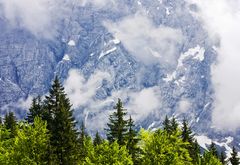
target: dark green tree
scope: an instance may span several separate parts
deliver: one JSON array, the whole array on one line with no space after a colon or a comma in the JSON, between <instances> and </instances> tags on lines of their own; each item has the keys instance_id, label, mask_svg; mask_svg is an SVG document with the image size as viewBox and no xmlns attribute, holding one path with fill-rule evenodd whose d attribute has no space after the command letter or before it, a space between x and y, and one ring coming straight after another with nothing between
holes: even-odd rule
<instances>
[{"instance_id":1,"label":"dark green tree","mask_svg":"<svg viewBox=\"0 0 240 165\"><path fill-rule=\"evenodd\" d=\"M9 129L11 133L10 136L11 138L15 137L15 136L17 132L17 123L16 118L13 112L10 112L5 114L4 122L4 126L8 129Z\"/></svg>"},{"instance_id":2,"label":"dark green tree","mask_svg":"<svg viewBox=\"0 0 240 165\"><path fill-rule=\"evenodd\" d=\"M33 98L31 106L29 110L29 114L28 112L26 119L28 123L32 123L34 122L34 118L36 117L40 117L42 118L43 111L41 97L39 96L35 98Z\"/></svg>"},{"instance_id":3,"label":"dark green tree","mask_svg":"<svg viewBox=\"0 0 240 165\"><path fill-rule=\"evenodd\" d=\"M75 121L73 115L73 111L71 108L71 104L64 91L64 89L59 80L58 77L56 77L49 92L49 96L46 96L45 100L44 113L43 119L47 121L47 125L51 135L50 140L51 147L50 148L50 155L53 154L55 158L56 164L63 165L67 164L68 165L72 164L76 164L77 158L77 151L78 145L77 138L78 134L75 128ZM48 159L52 159L51 157Z\"/></svg>"},{"instance_id":4,"label":"dark green tree","mask_svg":"<svg viewBox=\"0 0 240 165\"><path fill-rule=\"evenodd\" d=\"M190 128L186 119L184 119L182 125L182 135L181 135L184 142L186 142L193 143L194 139L194 134L192 132L191 128Z\"/></svg>"},{"instance_id":5,"label":"dark green tree","mask_svg":"<svg viewBox=\"0 0 240 165\"><path fill-rule=\"evenodd\" d=\"M109 123L107 123L108 128L106 129L107 133L107 139L108 139L110 143L113 143L115 140L121 146L125 145L126 141L126 138L128 130L127 126L128 122L128 121L124 119L127 113L125 108L124 110L122 102L119 98L118 101L115 107L114 108L116 111L111 114L109 118Z\"/></svg>"},{"instance_id":6,"label":"dark green tree","mask_svg":"<svg viewBox=\"0 0 240 165\"><path fill-rule=\"evenodd\" d=\"M163 128L166 132L170 133L170 128L171 126L170 121L168 117L169 116L165 116L165 120L163 122Z\"/></svg>"},{"instance_id":7,"label":"dark green tree","mask_svg":"<svg viewBox=\"0 0 240 165\"><path fill-rule=\"evenodd\" d=\"M179 124L177 122L175 116L174 118L174 115L170 121L170 132L173 133L177 131Z\"/></svg>"},{"instance_id":8,"label":"dark green tree","mask_svg":"<svg viewBox=\"0 0 240 165\"><path fill-rule=\"evenodd\" d=\"M213 156L215 156L217 159L219 157L218 152L216 148L215 143L212 142L209 148L209 152L211 152Z\"/></svg>"},{"instance_id":9,"label":"dark green tree","mask_svg":"<svg viewBox=\"0 0 240 165\"><path fill-rule=\"evenodd\" d=\"M84 122L82 122L80 127L79 140L78 138L79 145L79 149L78 151L79 157L82 163L83 161L84 163L86 156L87 158L88 150L88 146L86 145L90 137L87 134Z\"/></svg>"},{"instance_id":10,"label":"dark green tree","mask_svg":"<svg viewBox=\"0 0 240 165\"><path fill-rule=\"evenodd\" d=\"M189 152L190 156L192 159L193 164L197 164L199 163L200 153L200 148L196 140L194 139L194 135L191 129L188 124L187 120L184 118L182 125L182 130L181 135L183 142L187 142L190 144L187 147L187 148Z\"/></svg>"},{"instance_id":11,"label":"dark green tree","mask_svg":"<svg viewBox=\"0 0 240 165\"><path fill-rule=\"evenodd\" d=\"M201 159L201 163L199 164L204 165L222 165L222 164L218 158L214 155L213 154L213 153L209 151L205 151Z\"/></svg>"},{"instance_id":12,"label":"dark green tree","mask_svg":"<svg viewBox=\"0 0 240 165\"><path fill-rule=\"evenodd\" d=\"M226 160L226 155L223 150L220 155L220 160L223 165L225 165L227 163Z\"/></svg>"},{"instance_id":13,"label":"dark green tree","mask_svg":"<svg viewBox=\"0 0 240 165\"><path fill-rule=\"evenodd\" d=\"M130 155L131 155L132 159L134 163L135 164L139 164L140 149L137 144L138 144L139 140L140 140L137 136L137 130L136 132L134 122L131 116L130 117L128 123L128 128L127 139L127 143L126 145Z\"/></svg>"},{"instance_id":14,"label":"dark green tree","mask_svg":"<svg viewBox=\"0 0 240 165\"><path fill-rule=\"evenodd\" d=\"M102 144L103 140L99 134L98 130L93 141L94 146L96 146Z\"/></svg>"},{"instance_id":15,"label":"dark green tree","mask_svg":"<svg viewBox=\"0 0 240 165\"><path fill-rule=\"evenodd\" d=\"M234 146L232 150L231 157L229 159L232 165L239 165L240 163L240 157L239 159L238 154Z\"/></svg>"}]
</instances>

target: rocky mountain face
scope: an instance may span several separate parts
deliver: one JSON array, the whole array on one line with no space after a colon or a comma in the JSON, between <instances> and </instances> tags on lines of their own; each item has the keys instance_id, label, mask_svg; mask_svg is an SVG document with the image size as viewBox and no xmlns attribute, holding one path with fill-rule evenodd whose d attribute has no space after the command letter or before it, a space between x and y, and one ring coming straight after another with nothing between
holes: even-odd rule
<instances>
[{"instance_id":1,"label":"rocky mountain face","mask_svg":"<svg viewBox=\"0 0 240 165\"><path fill-rule=\"evenodd\" d=\"M70 97L73 102L77 120L85 119L88 126L93 131L99 127L102 129L107 121L107 114L111 111L114 101L118 97L122 98L130 112L134 116L138 125L147 128L159 127L165 115L174 115L181 120L185 116L190 122L195 132L200 136L206 136L219 142L230 144L240 139L232 133L223 133L215 130L211 123L211 115L214 91L211 82L211 65L215 60L216 55L215 46L204 29L201 23L194 15L198 7L181 0L137 0L123 0L109 7L97 7L93 4L76 5L75 3L68 4L71 8L70 12L62 17L55 37L50 39L37 36L23 28L12 26L4 17L0 17L0 107L2 115L7 111L15 111L18 117L23 117L26 112L24 108L24 100L30 97L46 94L54 77L58 75L67 87ZM93 92L92 94L84 96L77 101L75 88L68 87L71 83L77 86L78 80L74 79L74 72L83 84L79 92L84 94ZM230 136L235 138L231 141L225 138ZM131 26L135 20L136 30ZM125 35L130 35L130 40L126 39ZM148 41L137 40L142 37ZM81 102L85 98L92 100ZM146 28L150 31L140 31ZM131 41L131 34L135 36ZM96 87L92 92L91 87ZM148 107L145 103L153 106ZM136 103L141 103L139 107ZM88 83L85 87L84 82Z\"/></svg>"}]
</instances>

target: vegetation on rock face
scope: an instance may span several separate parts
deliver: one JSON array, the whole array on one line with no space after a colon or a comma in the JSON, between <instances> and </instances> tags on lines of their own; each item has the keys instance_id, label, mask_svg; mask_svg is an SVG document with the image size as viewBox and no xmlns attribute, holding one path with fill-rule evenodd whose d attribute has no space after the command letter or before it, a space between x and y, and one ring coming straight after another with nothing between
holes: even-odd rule
<instances>
[{"instance_id":1,"label":"vegetation on rock face","mask_svg":"<svg viewBox=\"0 0 240 165\"><path fill-rule=\"evenodd\" d=\"M62 85L56 76L48 96L43 100L38 97L33 99L32 104L27 115L26 120L17 122L13 112L6 114L4 119L0 123L0 164L5 165L11 165L15 164L24 165L42 165L46 164L51 165L85 165L134 165L149 165L217 165L226 164L227 162L224 152L219 155L214 143L211 144L208 151L200 154L200 147L195 139L191 129L188 124L187 120L183 120L181 128L175 117L168 118L167 115L163 123L163 128L152 131L143 129L136 131L132 117L127 115L127 110L123 108L123 102L119 99L114 108L114 112L110 115L106 130L107 139L103 139L98 131L93 139L87 133L84 123L81 124L80 130L77 130L75 120L73 116L73 110ZM229 161L233 165L240 165L236 149L234 147Z\"/></svg>"}]
</instances>

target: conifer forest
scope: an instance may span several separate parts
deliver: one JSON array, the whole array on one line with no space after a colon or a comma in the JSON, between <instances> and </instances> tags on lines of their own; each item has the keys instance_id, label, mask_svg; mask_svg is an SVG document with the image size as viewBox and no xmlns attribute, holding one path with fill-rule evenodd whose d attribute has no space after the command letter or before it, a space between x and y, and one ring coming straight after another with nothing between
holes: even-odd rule
<instances>
[{"instance_id":1,"label":"conifer forest","mask_svg":"<svg viewBox=\"0 0 240 165\"><path fill-rule=\"evenodd\" d=\"M1 121L0 130L0 164L3 165L99 165L223 165L227 164L240 165L240 159L237 155L237 152L233 145L231 157L227 158L224 152L217 149L213 142L207 150L202 149L196 140L187 120L183 119L180 125L174 116L170 117L166 116L162 123L162 127L154 130L136 129L133 118L128 115L127 108L126 110L120 98L113 107L114 111L109 117L108 122L104 131L106 137L102 137L102 130L98 130L92 138L87 132L84 123L76 123L73 114L73 110L70 102L58 78L56 77L49 91L49 93L43 100L39 97L34 98L28 113L24 120L17 121L13 112L7 113ZM80 128L76 127L80 124Z\"/></svg>"}]
</instances>

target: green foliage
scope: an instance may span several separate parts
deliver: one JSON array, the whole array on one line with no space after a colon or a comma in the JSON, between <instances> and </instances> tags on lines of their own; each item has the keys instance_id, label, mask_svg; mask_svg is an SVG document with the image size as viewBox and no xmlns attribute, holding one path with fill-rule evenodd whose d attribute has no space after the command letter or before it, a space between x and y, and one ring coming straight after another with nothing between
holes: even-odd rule
<instances>
[{"instance_id":1,"label":"green foliage","mask_svg":"<svg viewBox=\"0 0 240 165\"><path fill-rule=\"evenodd\" d=\"M168 117L169 116L165 116L165 120L163 122L163 128L166 132L170 133L170 128L171 130L170 126L171 127L170 121Z\"/></svg>"},{"instance_id":2,"label":"green foliage","mask_svg":"<svg viewBox=\"0 0 240 165\"><path fill-rule=\"evenodd\" d=\"M49 91L49 96L46 96L44 111L45 111L43 118L47 121L48 125L47 129L48 128L51 134L50 140L51 148L51 152L49 151L50 157L53 153L56 158L55 163L58 164L76 164L77 158L77 149L78 145L77 138L77 132L75 128L75 122L73 116L73 110L71 109L71 105L69 100L66 96L63 86L60 83L58 77L56 77L50 90Z\"/></svg>"},{"instance_id":3,"label":"green foliage","mask_svg":"<svg viewBox=\"0 0 240 165\"><path fill-rule=\"evenodd\" d=\"M222 165L222 164L218 158L211 152L206 151L203 155L203 157L202 157L200 165Z\"/></svg>"},{"instance_id":4,"label":"green foliage","mask_svg":"<svg viewBox=\"0 0 240 165\"><path fill-rule=\"evenodd\" d=\"M103 140L100 136L98 130L96 134L93 142L94 146L100 145L103 141Z\"/></svg>"},{"instance_id":5,"label":"green foliage","mask_svg":"<svg viewBox=\"0 0 240 165\"><path fill-rule=\"evenodd\" d=\"M192 162L193 164L197 164L199 163L200 153L200 148L196 140L194 140L194 134L193 134L191 129L188 125L188 123L186 119L184 119L182 125L182 130L181 135L183 142L187 142L190 144L187 147L188 150L191 158L192 158Z\"/></svg>"},{"instance_id":6,"label":"green foliage","mask_svg":"<svg viewBox=\"0 0 240 165\"><path fill-rule=\"evenodd\" d=\"M49 142L49 138L48 131L46 128L46 122L43 122L40 118L36 118L33 125L26 124L22 123L21 124L20 128L17 129L17 133L15 137L9 140L1 141L1 153L0 160L1 164L11 165L15 164L24 165L35 165L39 164L42 165L47 164L46 157L47 150ZM9 136L7 131L2 130L1 131L5 137Z\"/></svg>"},{"instance_id":7,"label":"green foliage","mask_svg":"<svg viewBox=\"0 0 240 165\"><path fill-rule=\"evenodd\" d=\"M227 163L226 160L226 156L224 152L222 151L220 155L220 160L223 165L225 165Z\"/></svg>"},{"instance_id":8,"label":"green foliage","mask_svg":"<svg viewBox=\"0 0 240 165\"><path fill-rule=\"evenodd\" d=\"M120 146L125 145L128 128L127 127L128 121L123 118L127 115L125 108L124 110L123 105L120 99L118 99L118 101L115 107L114 108L116 111L111 114L109 118L109 123L107 124L108 128L107 130L106 128L107 134L107 139L108 139L110 143L113 143L115 141L117 141Z\"/></svg>"},{"instance_id":9,"label":"green foliage","mask_svg":"<svg viewBox=\"0 0 240 165\"><path fill-rule=\"evenodd\" d=\"M230 159L229 159L232 165L239 165L240 163L240 157L239 159L238 154L235 148L236 147L233 147Z\"/></svg>"},{"instance_id":10,"label":"green foliage","mask_svg":"<svg viewBox=\"0 0 240 165\"><path fill-rule=\"evenodd\" d=\"M116 141L112 143L109 144L109 142L105 141L101 144L96 146L94 151L91 152L89 156L86 160L86 164L91 165L131 165L133 164L131 157L128 152L125 146L120 147L118 143Z\"/></svg>"},{"instance_id":11,"label":"green foliage","mask_svg":"<svg viewBox=\"0 0 240 165\"><path fill-rule=\"evenodd\" d=\"M218 154L217 148L216 147L214 143L212 142L209 148L209 150L212 154L214 156L217 158L219 157Z\"/></svg>"},{"instance_id":12,"label":"green foliage","mask_svg":"<svg viewBox=\"0 0 240 165\"><path fill-rule=\"evenodd\" d=\"M28 112L27 117L26 119L28 123L33 123L36 116L37 117L42 117L43 113L43 107L41 99L41 97L39 96L35 98L33 98L31 106L29 110L29 114Z\"/></svg>"},{"instance_id":13,"label":"green foliage","mask_svg":"<svg viewBox=\"0 0 240 165\"><path fill-rule=\"evenodd\" d=\"M141 150L140 149L138 146L138 143L140 139L137 136L137 131L133 128L135 127L133 119L131 117L131 115L128 121L128 130L127 135L126 139L127 137L127 142L126 146L129 152L129 153L131 156L134 163L135 164L139 164L139 162L140 158L139 160Z\"/></svg>"},{"instance_id":14,"label":"green foliage","mask_svg":"<svg viewBox=\"0 0 240 165\"><path fill-rule=\"evenodd\" d=\"M179 138L180 134L181 134L178 130L174 133L170 135L169 135L167 131L165 131L158 129L160 130L154 131L156 132L151 132L143 130L140 131L140 135L142 140L141 144L144 153L142 159L142 164L163 165L186 165L191 164L191 159L189 155L188 150L186 149L189 144L188 142L183 142L181 138Z\"/></svg>"},{"instance_id":15,"label":"green foliage","mask_svg":"<svg viewBox=\"0 0 240 165\"><path fill-rule=\"evenodd\" d=\"M92 146L91 139L87 134L87 132L86 132L84 123L83 121L80 128L80 132L78 141L79 143L78 156L81 161L84 162L86 158L88 156L88 152L90 151L88 151L90 146Z\"/></svg>"},{"instance_id":16,"label":"green foliage","mask_svg":"<svg viewBox=\"0 0 240 165\"><path fill-rule=\"evenodd\" d=\"M4 126L8 129L10 130L11 134L10 133L10 138L11 138L15 137L16 133L17 123L16 118L13 112L10 112L6 114L4 120Z\"/></svg>"},{"instance_id":17,"label":"green foliage","mask_svg":"<svg viewBox=\"0 0 240 165\"><path fill-rule=\"evenodd\" d=\"M9 157L10 151L9 151L11 148L13 144L13 138L10 138L11 132L5 127L1 125L0 126L0 164L5 165L3 164L7 164Z\"/></svg>"}]
</instances>

